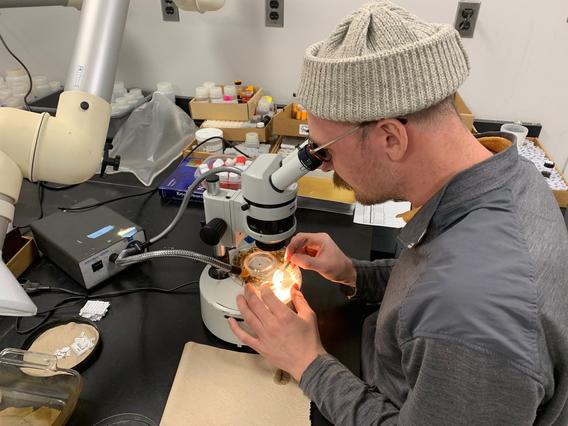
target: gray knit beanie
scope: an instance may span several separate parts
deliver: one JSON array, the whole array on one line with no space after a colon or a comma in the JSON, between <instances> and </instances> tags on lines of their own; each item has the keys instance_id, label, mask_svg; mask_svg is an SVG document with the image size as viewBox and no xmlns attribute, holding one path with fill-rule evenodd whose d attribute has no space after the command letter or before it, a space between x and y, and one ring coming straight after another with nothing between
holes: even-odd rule
<instances>
[{"instance_id":1,"label":"gray knit beanie","mask_svg":"<svg viewBox=\"0 0 568 426\"><path fill-rule=\"evenodd\" d=\"M315 116L335 121L361 122L402 116L425 109L441 101L455 92L469 74L469 63L459 35L451 25L426 23L402 8L388 1L381 0L368 3L353 13L340 24L327 40L316 43L306 49L299 90L299 99L303 106Z\"/></svg>"}]
</instances>

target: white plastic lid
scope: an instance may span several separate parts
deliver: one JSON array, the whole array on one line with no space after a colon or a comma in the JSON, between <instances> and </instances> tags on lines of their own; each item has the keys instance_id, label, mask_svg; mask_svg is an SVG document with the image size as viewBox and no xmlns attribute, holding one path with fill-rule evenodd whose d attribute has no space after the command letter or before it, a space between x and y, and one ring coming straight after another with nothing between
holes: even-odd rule
<instances>
[{"instance_id":1,"label":"white plastic lid","mask_svg":"<svg viewBox=\"0 0 568 426\"><path fill-rule=\"evenodd\" d=\"M170 82L161 82L157 83L157 90L160 92L167 93L172 92L174 91L173 86L174 85Z\"/></svg>"},{"instance_id":2,"label":"white plastic lid","mask_svg":"<svg viewBox=\"0 0 568 426\"><path fill-rule=\"evenodd\" d=\"M126 106L128 105L128 98L126 97L121 97L116 99L116 103L117 105Z\"/></svg>"},{"instance_id":3,"label":"white plastic lid","mask_svg":"<svg viewBox=\"0 0 568 426\"><path fill-rule=\"evenodd\" d=\"M12 96L12 92L10 89L6 88L1 88L0 91L0 100L3 100L8 98Z\"/></svg>"},{"instance_id":4,"label":"white plastic lid","mask_svg":"<svg viewBox=\"0 0 568 426\"><path fill-rule=\"evenodd\" d=\"M204 86L198 86L200 87L196 87L195 94L196 98L208 98L209 96L209 88Z\"/></svg>"},{"instance_id":5,"label":"white plastic lid","mask_svg":"<svg viewBox=\"0 0 568 426\"><path fill-rule=\"evenodd\" d=\"M21 76L11 77L7 76L6 78L6 82L9 86L22 85L29 87L29 80L27 76Z\"/></svg>"},{"instance_id":6,"label":"white plastic lid","mask_svg":"<svg viewBox=\"0 0 568 426\"><path fill-rule=\"evenodd\" d=\"M13 96L5 100L5 102L8 107L17 108L23 107L24 103L23 101L23 97L19 96Z\"/></svg>"},{"instance_id":7,"label":"white plastic lid","mask_svg":"<svg viewBox=\"0 0 568 426\"><path fill-rule=\"evenodd\" d=\"M18 68L14 69L7 69L6 72L6 76L9 77L19 77L24 76L22 77L27 77L27 75L24 69L22 68Z\"/></svg>"},{"instance_id":8,"label":"white plastic lid","mask_svg":"<svg viewBox=\"0 0 568 426\"><path fill-rule=\"evenodd\" d=\"M236 98L237 96L237 91L235 86L233 85L227 85L225 86L224 87L224 95L227 96L231 96L232 98Z\"/></svg>"},{"instance_id":9,"label":"white plastic lid","mask_svg":"<svg viewBox=\"0 0 568 426\"><path fill-rule=\"evenodd\" d=\"M137 96L135 97L139 97L143 96L142 91L140 88L132 88L128 93Z\"/></svg>"},{"instance_id":10,"label":"white plastic lid","mask_svg":"<svg viewBox=\"0 0 568 426\"><path fill-rule=\"evenodd\" d=\"M221 129L213 128L202 128L204 129L200 129L195 132L195 137L198 143L202 142L209 138L214 137L223 137L223 132Z\"/></svg>"},{"instance_id":11,"label":"white plastic lid","mask_svg":"<svg viewBox=\"0 0 568 426\"><path fill-rule=\"evenodd\" d=\"M222 98L223 94L222 92L222 88L218 86L215 86L210 88L210 97L213 98Z\"/></svg>"},{"instance_id":12,"label":"white plastic lid","mask_svg":"<svg viewBox=\"0 0 568 426\"><path fill-rule=\"evenodd\" d=\"M211 81L206 81L208 82L204 82L202 86L208 88L210 88L216 86L216 83Z\"/></svg>"},{"instance_id":13,"label":"white plastic lid","mask_svg":"<svg viewBox=\"0 0 568 426\"><path fill-rule=\"evenodd\" d=\"M259 137L258 133L254 132L248 132L247 134L246 132L245 142L245 146L254 148L258 148L260 143L259 141Z\"/></svg>"},{"instance_id":14,"label":"white plastic lid","mask_svg":"<svg viewBox=\"0 0 568 426\"><path fill-rule=\"evenodd\" d=\"M35 86L44 85L48 84L48 78L45 76L41 76L34 76L32 79L33 85Z\"/></svg>"},{"instance_id":15,"label":"white plastic lid","mask_svg":"<svg viewBox=\"0 0 568 426\"><path fill-rule=\"evenodd\" d=\"M16 84L12 86L12 89L14 96L25 96L28 90L28 86L21 84Z\"/></svg>"}]
</instances>

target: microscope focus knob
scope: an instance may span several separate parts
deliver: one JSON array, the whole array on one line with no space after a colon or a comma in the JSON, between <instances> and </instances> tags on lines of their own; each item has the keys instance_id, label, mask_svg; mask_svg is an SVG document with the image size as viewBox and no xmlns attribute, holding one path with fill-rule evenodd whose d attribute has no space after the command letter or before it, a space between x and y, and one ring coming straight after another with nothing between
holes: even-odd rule
<instances>
[{"instance_id":1,"label":"microscope focus knob","mask_svg":"<svg viewBox=\"0 0 568 426\"><path fill-rule=\"evenodd\" d=\"M202 241L209 245L213 246L217 245L223 236L227 228L227 224L223 219L219 218L214 218L209 222L202 227L200 233L200 237Z\"/></svg>"}]
</instances>

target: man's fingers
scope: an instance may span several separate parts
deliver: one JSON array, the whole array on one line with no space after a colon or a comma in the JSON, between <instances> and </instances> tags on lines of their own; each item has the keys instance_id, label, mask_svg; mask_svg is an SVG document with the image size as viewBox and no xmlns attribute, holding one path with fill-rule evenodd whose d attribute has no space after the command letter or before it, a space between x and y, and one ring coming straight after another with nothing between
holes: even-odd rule
<instances>
[{"instance_id":1,"label":"man's fingers","mask_svg":"<svg viewBox=\"0 0 568 426\"><path fill-rule=\"evenodd\" d=\"M241 328L237 321L233 318L231 316L228 320L229 325L232 331L239 340L244 344L250 347L260 353L260 341Z\"/></svg>"},{"instance_id":2,"label":"man's fingers","mask_svg":"<svg viewBox=\"0 0 568 426\"><path fill-rule=\"evenodd\" d=\"M297 253L306 253L308 246L315 250L316 253L321 243L322 238L321 238L320 234L300 233L295 236L291 240L286 249L286 259L290 261L290 257Z\"/></svg>"},{"instance_id":3,"label":"man's fingers","mask_svg":"<svg viewBox=\"0 0 568 426\"><path fill-rule=\"evenodd\" d=\"M314 314L311 308L301 292L296 286L292 291L292 299L297 312L300 317L304 318L309 315Z\"/></svg>"},{"instance_id":4,"label":"man's fingers","mask_svg":"<svg viewBox=\"0 0 568 426\"><path fill-rule=\"evenodd\" d=\"M273 314L279 318L283 318L287 316L291 312L289 308L277 297L271 289L269 285L263 285L260 291L262 300L268 308Z\"/></svg>"},{"instance_id":5,"label":"man's fingers","mask_svg":"<svg viewBox=\"0 0 568 426\"><path fill-rule=\"evenodd\" d=\"M245 285L245 295L244 295L247 304L254 314L260 320L262 324L266 324L270 321L271 313L268 309L265 304L258 296L256 292L250 284Z\"/></svg>"},{"instance_id":6,"label":"man's fingers","mask_svg":"<svg viewBox=\"0 0 568 426\"><path fill-rule=\"evenodd\" d=\"M317 270L317 262L313 257L306 254L295 254L289 259L292 263L303 269L312 270Z\"/></svg>"},{"instance_id":7,"label":"man's fingers","mask_svg":"<svg viewBox=\"0 0 568 426\"><path fill-rule=\"evenodd\" d=\"M291 254L295 253L299 248L303 247L308 239L309 234L303 233L298 233L291 239L287 247L287 251Z\"/></svg>"},{"instance_id":8,"label":"man's fingers","mask_svg":"<svg viewBox=\"0 0 568 426\"><path fill-rule=\"evenodd\" d=\"M242 316L245 321L252 330L258 335L260 335L262 331L262 323L254 313L249 307L244 296L240 295L237 298L237 305Z\"/></svg>"}]
</instances>

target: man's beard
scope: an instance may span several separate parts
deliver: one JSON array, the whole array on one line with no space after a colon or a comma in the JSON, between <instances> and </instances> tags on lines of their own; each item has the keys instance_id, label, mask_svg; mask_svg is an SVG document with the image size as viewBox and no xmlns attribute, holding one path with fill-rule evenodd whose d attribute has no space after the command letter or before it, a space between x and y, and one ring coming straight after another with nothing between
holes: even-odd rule
<instances>
[{"instance_id":1,"label":"man's beard","mask_svg":"<svg viewBox=\"0 0 568 426\"><path fill-rule=\"evenodd\" d=\"M335 172L333 172L333 182L335 187L342 189L353 190L353 188Z\"/></svg>"},{"instance_id":2,"label":"man's beard","mask_svg":"<svg viewBox=\"0 0 568 426\"><path fill-rule=\"evenodd\" d=\"M356 200L363 205L373 205L382 203L393 199L398 200L401 198L390 195L386 195L381 196L377 195L371 196L364 195L358 192L342 178L335 171L333 174L333 182L335 187L342 189L352 190L354 192Z\"/></svg>"}]
</instances>

